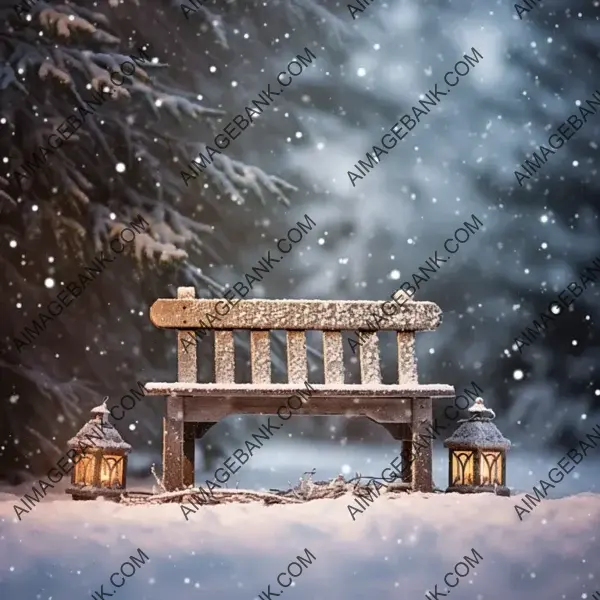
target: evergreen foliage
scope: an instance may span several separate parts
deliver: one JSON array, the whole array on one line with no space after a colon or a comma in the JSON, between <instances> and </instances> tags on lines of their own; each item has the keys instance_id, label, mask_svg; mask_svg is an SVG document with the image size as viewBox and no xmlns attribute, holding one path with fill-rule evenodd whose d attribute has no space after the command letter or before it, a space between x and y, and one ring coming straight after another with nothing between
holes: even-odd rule
<instances>
[{"instance_id":1,"label":"evergreen foliage","mask_svg":"<svg viewBox=\"0 0 600 600\"><path fill-rule=\"evenodd\" d=\"M179 172L197 154L204 133L209 134L214 119L225 112L198 101L203 84L187 67L188 59L215 46L227 49L227 25L213 10L203 6L194 16L204 35L186 47L184 37L170 36L167 25L184 21L176 5L166 6L157 0L151 2L97 3L92 10L81 1L52 4L41 1L32 4L25 15L13 0L0 0L0 144L8 158L0 174L1 309L8 317L0 323L0 370L2 401L0 412L0 477L42 470L62 451L63 443L87 417L87 410L111 389L114 404L138 380L166 380L174 376L174 336L150 326L146 307L157 297L175 296L176 285L191 285L208 297L223 289L196 266L226 260L230 242L213 227L232 215L246 198L288 203L289 183L223 154L187 188ZM140 214L149 225L147 232L138 235L124 256L62 313L32 344L17 352L15 337L97 253L108 248L109 239ZM62 146L48 155L44 165L27 178L14 175L68 116L80 114L90 98L105 89L108 98ZM162 401L149 402L136 408L137 431L125 437L140 436L159 447L158 419L148 419L152 405L162 410ZM152 59L137 66L121 87L112 84L108 70L121 72L119 65L140 53L143 48ZM49 276L57 282L51 290L43 284ZM232 12L238 6L229 1L222 10Z\"/></svg>"}]
</instances>

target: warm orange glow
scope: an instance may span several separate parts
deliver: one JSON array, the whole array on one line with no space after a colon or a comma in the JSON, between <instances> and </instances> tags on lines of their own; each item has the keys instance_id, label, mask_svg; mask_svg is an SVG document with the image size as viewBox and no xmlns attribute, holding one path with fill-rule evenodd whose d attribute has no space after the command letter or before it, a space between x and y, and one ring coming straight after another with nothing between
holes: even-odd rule
<instances>
[{"instance_id":1,"label":"warm orange glow","mask_svg":"<svg viewBox=\"0 0 600 600\"><path fill-rule=\"evenodd\" d=\"M104 455L102 459L100 474L100 480L99 484L101 487L112 488L121 488L123 481L123 468L124 462L122 456L114 455Z\"/></svg>"},{"instance_id":2,"label":"warm orange glow","mask_svg":"<svg viewBox=\"0 0 600 600\"><path fill-rule=\"evenodd\" d=\"M481 482L482 485L494 485L492 484L504 485L502 478L503 457L501 452L487 451L483 451L481 454L480 466Z\"/></svg>"},{"instance_id":3,"label":"warm orange glow","mask_svg":"<svg viewBox=\"0 0 600 600\"><path fill-rule=\"evenodd\" d=\"M474 451L451 451L451 465L452 481L451 485L474 485Z\"/></svg>"},{"instance_id":4,"label":"warm orange glow","mask_svg":"<svg viewBox=\"0 0 600 600\"><path fill-rule=\"evenodd\" d=\"M94 473L95 457L90 454L80 455L79 461L75 466L75 483L79 485L94 485Z\"/></svg>"}]
</instances>

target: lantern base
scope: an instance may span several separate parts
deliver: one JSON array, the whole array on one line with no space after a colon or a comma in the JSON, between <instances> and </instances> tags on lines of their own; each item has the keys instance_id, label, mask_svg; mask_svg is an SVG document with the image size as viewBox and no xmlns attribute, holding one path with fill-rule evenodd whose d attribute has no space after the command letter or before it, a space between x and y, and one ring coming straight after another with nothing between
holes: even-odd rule
<instances>
[{"instance_id":1,"label":"lantern base","mask_svg":"<svg viewBox=\"0 0 600 600\"><path fill-rule=\"evenodd\" d=\"M460 486L451 486L446 489L446 493L491 493L500 496L510 497L510 492L509 488L502 486L478 486L462 485Z\"/></svg>"},{"instance_id":2,"label":"lantern base","mask_svg":"<svg viewBox=\"0 0 600 600\"><path fill-rule=\"evenodd\" d=\"M65 493L71 494L73 500L94 500L100 497L119 503L121 495L126 491L124 489L118 490L99 488L81 488L73 487L65 490Z\"/></svg>"}]
</instances>

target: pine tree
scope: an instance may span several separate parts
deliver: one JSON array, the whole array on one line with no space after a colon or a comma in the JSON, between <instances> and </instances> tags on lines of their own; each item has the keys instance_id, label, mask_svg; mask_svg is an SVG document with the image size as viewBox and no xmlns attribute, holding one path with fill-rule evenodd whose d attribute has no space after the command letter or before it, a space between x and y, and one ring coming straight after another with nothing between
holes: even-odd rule
<instances>
[{"instance_id":1,"label":"pine tree","mask_svg":"<svg viewBox=\"0 0 600 600\"><path fill-rule=\"evenodd\" d=\"M202 83L189 75L188 62L200 52L226 51L228 26L213 8L202 7L192 16L202 28L202 39L193 35L195 47L185 45L192 34L168 37L169 26L184 21L177 7L166 8L156 0L139 6L131 2L89 9L82 0L53 6L45 2L0 0L0 54L3 66L0 75L0 147L8 150L0 177L0 251L2 290L0 306L7 317L0 322L0 372L2 399L0 414L0 477L46 469L64 452L64 442L87 417L87 412L109 389L121 391L117 399L140 381L172 379L174 371L173 336L150 325L146 308L158 297L174 296L176 285L191 285L208 297L224 289L196 266L224 260L230 244L213 226L234 215L239 201L255 198L289 203L286 195L294 188L279 178L223 154L192 182L184 181L180 170L201 150L216 118L225 112L202 104L195 89ZM123 254L51 324L24 348L15 341L21 332L56 295L64 282L74 281L99 251L109 252L109 240L141 216L148 225ZM160 425L148 416L163 405L147 399L135 409L140 425L134 434L158 442ZM84 122L58 149L49 148L49 138L67 118L75 116ZM132 60L136 70L121 81L121 65ZM230 2L223 10L232 13L241 6ZM94 114L85 113L95 99Z\"/></svg>"}]
</instances>

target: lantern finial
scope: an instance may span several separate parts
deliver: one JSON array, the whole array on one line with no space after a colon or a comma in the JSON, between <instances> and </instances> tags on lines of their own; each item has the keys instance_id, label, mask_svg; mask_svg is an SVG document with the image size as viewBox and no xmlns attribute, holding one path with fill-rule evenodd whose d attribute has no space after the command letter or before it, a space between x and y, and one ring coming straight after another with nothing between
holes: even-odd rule
<instances>
[{"instance_id":1,"label":"lantern finial","mask_svg":"<svg viewBox=\"0 0 600 600\"><path fill-rule=\"evenodd\" d=\"M488 408L484 405L484 400L480 397L476 397L474 404L467 410L474 415L470 418L481 418L494 419L496 415L494 411Z\"/></svg>"},{"instance_id":2,"label":"lantern finial","mask_svg":"<svg viewBox=\"0 0 600 600\"><path fill-rule=\"evenodd\" d=\"M91 414L96 416L100 420L104 423L109 423L108 416L111 413L107 407L107 402L110 396L105 396L103 402L101 405L95 407L91 410Z\"/></svg>"},{"instance_id":3,"label":"lantern finial","mask_svg":"<svg viewBox=\"0 0 600 600\"><path fill-rule=\"evenodd\" d=\"M102 414L102 420L104 423L108 423L108 419L109 411L107 407L107 402L109 398L109 396L105 396L103 400L102 407L104 411Z\"/></svg>"}]
</instances>

